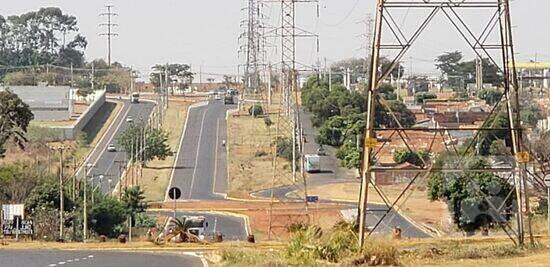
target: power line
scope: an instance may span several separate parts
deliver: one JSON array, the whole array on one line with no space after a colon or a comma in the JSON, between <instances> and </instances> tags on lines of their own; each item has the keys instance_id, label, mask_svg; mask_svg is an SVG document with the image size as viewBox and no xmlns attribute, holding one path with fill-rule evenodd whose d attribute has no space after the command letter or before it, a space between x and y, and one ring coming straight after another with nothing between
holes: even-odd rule
<instances>
[{"instance_id":1,"label":"power line","mask_svg":"<svg viewBox=\"0 0 550 267\"><path fill-rule=\"evenodd\" d=\"M118 34L113 32L113 28L117 26L118 26L118 24L112 23L112 19L114 16L118 16L118 13L116 13L112 12L113 5L106 5L107 11L108 12L102 13L101 12L100 16L105 16L107 19L107 23L103 23L98 26L102 27L106 27L108 31L104 33L100 33L101 36L107 36L108 44L108 65L111 66L111 52L112 50L111 45L111 41L112 37L117 36L118 36Z\"/></svg>"}]
</instances>

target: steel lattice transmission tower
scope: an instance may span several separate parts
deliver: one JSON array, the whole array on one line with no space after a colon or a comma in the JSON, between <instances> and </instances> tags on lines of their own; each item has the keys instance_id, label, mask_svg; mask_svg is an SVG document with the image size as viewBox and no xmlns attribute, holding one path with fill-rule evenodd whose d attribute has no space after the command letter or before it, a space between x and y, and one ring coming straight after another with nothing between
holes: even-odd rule
<instances>
[{"instance_id":1,"label":"steel lattice transmission tower","mask_svg":"<svg viewBox=\"0 0 550 267\"><path fill-rule=\"evenodd\" d=\"M496 226L500 227L517 246L524 246L526 231L530 233L530 222L523 219L530 211L527 189L541 183L529 171L526 167L529 160L528 147L522 145L522 129L520 121L521 104L519 98L520 91L515 63L509 0L441 0L437 1L423 0L400 1L396 0L377 0L376 14L367 88L367 117L360 171L361 183L358 220L360 228L359 243L363 247L366 236L376 231L381 224L393 225L391 214L397 205L402 206L413 184L426 179L431 175L440 175L444 181L448 179L464 179L465 175L492 175L504 181L506 186L484 191L476 182L468 181L469 190L475 190L482 198L486 206L487 210L473 210L467 216L483 216L490 217ZM456 37L463 40L477 58L482 58L497 67L502 80L499 88L501 95L497 102L486 111L487 115L481 125L461 127L460 123L454 124L417 127L404 126L393 111L388 99L378 90L381 84L388 81L389 76L409 50L433 22L437 15L439 19L449 21L450 29L446 38ZM391 146L397 144L406 148L407 152L416 153L422 148L429 154L436 154L428 159L418 158L423 162L414 168L384 167L379 163L384 150L389 151ZM513 155L505 160L506 164L502 166L493 164L483 165L468 165L478 159L485 160L480 148L490 142L496 133L502 135ZM394 200L389 199L382 188L376 183L376 176L403 172L415 173L405 182L406 186ZM395 16L400 10L413 10L423 14L414 16L420 23L409 24L407 29L398 24ZM387 209L383 210L368 208L369 187L374 188L376 193L384 200ZM392 55L390 67L384 69L380 66L381 52ZM387 122L376 121L375 110L382 110L388 114ZM367 217L376 211L376 224L367 230ZM472 137L463 139L463 147L458 149L454 137L465 134ZM475 24L467 21L468 12L487 12L476 16ZM436 164L437 153L445 154L449 158L442 164ZM419 143L408 135L426 136L426 143ZM495 126L496 117L506 120L505 125ZM434 149L436 145L444 146L444 149ZM478 23L485 18L487 23Z\"/></svg>"},{"instance_id":2,"label":"steel lattice transmission tower","mask_svg":"<svg viewBox=\"0 0 550 267\"><path fill-rule=\"evenodd\" d=\"M274 29L275 36L280 39L281 60L279 64L280 73L279 82L279 104L276 125L276 131L275 135L277 139L281 137L290 137L292 141L291 177L284 177L296 184L298 181L297 164L303 165L303 134L300 116L300 108L297 101L299 92L297 79L298 75L298 65L305 66L297 62L296 57L296 42L297 38L312 37L317 38L317 53L318 51L318 35L299 28L296 24L296 3L317 3L317 18L319 14L318 0L263 0L266 2L280 4L280 10L281 22L280 26ZM284 168L280 168L281 163L278 151L279 142L278 140L273 148L273 181L278 176L282 176L287 172ZM271 230L272 226L271 222L273 202L273 191L272 190L270 214L270 222L268 234L271 235ZM303 167L301 167L304 186L304 202L307 195L307 189L305 177L303 173Z\"/></svg>"},{"instance_id":3,"label":"steel lattice transmission tower","mask_svg":"<svg viewBox=\"0 0 550 267\"><path fill-rule=\"evenodd\" d=\"M244 74L243 78L245 87L248 91L254 90L257 91L261 84L261 67L266 65L263 57L265 40L264 39L264 28L263 17L261 9L262 4L262 0L247 0L247 7L242 10L246 10L246 19L241 22L241 27L243 28L243 32L239 38L241 40L240 53L244 54L243 66L244 68Z\"/></svg>"},{"instance_id":4,"label":"steel lattice transmission tower","mask_svg":"<svg viewBox=\"0 0 550 267\"><path fill-rule=\"evenodd\" d=\"M119 35L113 31L114 26L115 27L119 25L114 23L113 24L112 19L114 16L118 16L118 14L112 11L112 10L114 6L112 5L106 5L107 10L108 11L100 14L101 16L105 16L108 22L100 24L101 27L106 27L107 32L102 33L99 35L103 36L107 36L108 46L108 65L111 66L112 47L111 45L112 37L117 36Z\"/></svg>"}]
</instances>

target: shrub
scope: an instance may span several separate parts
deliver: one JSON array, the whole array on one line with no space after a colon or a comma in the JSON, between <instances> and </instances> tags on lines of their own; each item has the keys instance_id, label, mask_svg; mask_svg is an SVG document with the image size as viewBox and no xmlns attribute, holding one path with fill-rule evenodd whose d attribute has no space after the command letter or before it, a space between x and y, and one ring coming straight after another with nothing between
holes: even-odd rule
<instances>
[{"instance_id":1,"label":"shrub","mask_svg":"<svg viewBox=\"0 0 550 267\"><path fill-rule=\"evenodd\" d=\"M293 151L292 146L292 142L293 141L288 138L278 137L275 142L276 142L277 150L277 156L281 157L290 161L292 161L293 155L292 156ZM296 158L299 158L299 155L297 153Z\"/></svg>"},{"instance_id":2,"label":"shrub","mask_svg":"<svg viewBox=\"0 0 550 267\"><path fill-rule=\"evenodd\" d=\"M273 122L269 117L265 117L264 120L264 122L267 128L268 126L268 128L271 127L273 124Z\"/></svg>"},{"instance_id":3,"label":"shrub","mask_svg":"<svg viewBox=\"0 0 550 267\"><path fill-rule=\"evenodd\" d=\"M250 116L256 117L264 114L264 112L262 106L258 104L255 104L251 106L248 111Z\"/></svg>"},{"instance_id":4,"label":"shrub","mask_svg":"<svg viewBox=\"0 0 550 267\"><path fill-rule=\"evenodd\" d=\"M268 154L267 152L263 151L259 151L255 152L255 157L260 157L267 156Z\"/></svg>"},{"instance_id":5,"label":"shrub","mask_svg":"<svg viewBox=\"0 0 550 267\"><path fill-rule=\"evenodd\" d=\"M127 209L123 203L115 199L110 197L106 197L98 203L97 202L91 212L91 227L97 234L101 235L105 235L109 237L117 237L121 230L121 225L126 221L127 217Z\"/></svg>"}]
</instances>

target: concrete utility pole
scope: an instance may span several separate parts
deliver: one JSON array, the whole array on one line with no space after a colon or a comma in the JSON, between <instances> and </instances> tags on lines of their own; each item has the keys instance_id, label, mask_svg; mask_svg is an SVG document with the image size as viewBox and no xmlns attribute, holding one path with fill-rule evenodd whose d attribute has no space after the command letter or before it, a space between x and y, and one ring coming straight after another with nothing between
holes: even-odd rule
<instances>
[{"instance_id":1,"label":"concrete utility pole","mask_svg":"<svg viewBox=\"0 0 550 267\"><path fill-rule=\"evenodd\" d=\"M85 242L87 241L88 227L87 222L88 224L87 215L87 190L88 192L87 185L88 173L93 166L90 162L85 165L85 169L83 183L83 241Z\"/></svg>"},{"instance_id":2,"label":"concrete utility pole","mask_svg":"<svg viewBox=\"0 0 550 267\"><path fill-rule=\"evenodd\" d=\"M475 63L476 61L476 85L478 92L482 90L483 88L483 60L481 57L477 57Z\"/></svg>"},{"instance_id":3,"label":"concrete utility pole","mask_svg":"<svg viewBox=\"0 0 550 267\"><path fill-rule=\"evenodd\" d=\"M92 65L91 80L91 85L92 91L95 90L95 68L94 64L95 65L93 61L92 60Z\"/></svg>"},{"instance_id":4,"label":"concrete utility pole","mask_svg":"<svg viewBox=\"0 0 550 267\"><path fill-rule=\"evenodd\" d=\"M106 5L105 7L107 8L107 12L101 13L100 16L104 16L107 18L107 22L105 23L100 24L101 27L105 27L107 28L107 32L99 34L102 36L107 36L108 46L108 62L109 68L111 65L111 55L112 51L111 42L112 37L117 36L118 36L118 34L113 32L113 28L117 26L118 26L118 24L112 23L112 19L114 16L118 16L118 14L113 12L112 11L113 5Z\"/></svg>"},{"instance_id":5,"label":"concrete utility pole","mask_svg":"<svg viewBox=\"0 0 550 267\"><path fill-rule=\"evenodd\" d=\"M60 212L59 216L60 220L59 231L59 239L62 240L64 239L64 215L63 217L64 209L64 192L63 188L64 170L64 166L63 153L65 149L63 146L61 146L57 148L59 150L60 154L60 162L59 179L60 201Z\"/></svg>"}]
</instances>

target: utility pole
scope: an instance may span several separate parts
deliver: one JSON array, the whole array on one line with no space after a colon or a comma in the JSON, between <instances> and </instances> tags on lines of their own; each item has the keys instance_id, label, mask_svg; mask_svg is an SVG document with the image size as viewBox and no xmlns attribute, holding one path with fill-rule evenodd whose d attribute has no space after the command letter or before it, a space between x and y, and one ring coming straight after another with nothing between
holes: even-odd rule
<instances>
[{"instance_id":1,"label":"utility pole","mask_svg":"<svg viewBox=\"0 0 550 267\"><path fill-rule=\"evenodd\" d=\"M88 173L93 166L91 163L87 163L84 167L85 169L84 173L83 186L83 241L85 242L87 241L88 227L87 222L88 224L87 215L87 190L88 192L87 185Z\"/></svg>"},{"instance_id":2,"label":"utility pole","mask_svg":"<svg viewBox=\"0 0 550 267\"><path fill-rule=\"evenodd\" d=\"M74 88L74 77L73 64L71 61L70 66L70 76L71 80L70 85L71 83L71 88Z\"/></svg>"},{"instance_id":3,"label":"utility pole","mask_svg":"<svg viewBox=\"0 0 550 267\"><path fill-rule=\"evenodd\" d=\"M476 61L476 85L478 92L482 90L483 88L483 60L481 57L477 57L475 63Z\"/></svg>"},{"instance_id":4,"label":"utility pole","mask_svg":"<svg viewBox=\"0 0 550 267\"><path fill-rule=\"evenodd\" d=\"M93 61L92 60L91 66L92 64L91 79L91 85L92 91L95 90L95 68L94 64L95 65Z\"/></svg>"},{"instance_id":5,"label":"utility pole","mask_svg":"<svg viewBox=\"0 0 550 267\"><path fill-rule=\"evenodd\" d=\"M166 86L164 93L164 97L165 101L163 102L164 104L164 109L167 110L168 108L168 98L169 92L168 94L170 81L169 76L169 72L168 67L169 69L169 65L170 64L166 63L165 68L165 88Z\"/></svg>"},{"instance_id":6,"label":"utility pole","mask_svg":"<svg viewBox=\"0 0 550 267\"><path fill-rule=\"evenodd\" d=\"M114 6L112 5L106 5L105 7L107 8L107 12L101 13L100 16L104 16L107 18L107 22L99 25L102 27L106 27L107 28L107 32L99 34L102 36L107 36L108 46L108 66L111 67L111 56L112 52L111 41L112 37L117 36L118 36L118 34L113 32L113 28L119 25L114 23L113 24L112 19L114 16L118 16L118 14L113 12L112 10Z\"/></svg>"},{"instance_id":7,"label":"utility pole","mask_svg":"<svg viewBox=\"0 0 550 267\"><path fill-rule=\"evenodd\" d=\"M59 184L60 202L59 211L60 209L59 218L60 222L59 229L59 239L62 240L64 239L64 214L63 216L64 210L64 192L63 188L64 170L64 164L63 153L65 149L65 147L61 146L57 148L55 148L59 151L60 155L60 159L59 163L60 163L59 169L60 167L59 174Z\"/></svg>"}]
</instances>

